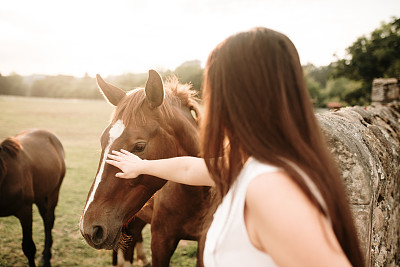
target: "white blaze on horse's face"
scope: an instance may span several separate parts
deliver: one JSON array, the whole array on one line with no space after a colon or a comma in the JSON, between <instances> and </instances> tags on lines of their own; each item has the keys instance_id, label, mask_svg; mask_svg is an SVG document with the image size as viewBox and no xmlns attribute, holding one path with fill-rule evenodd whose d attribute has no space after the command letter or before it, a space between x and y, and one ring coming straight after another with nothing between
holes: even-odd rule
<instances>
[{"instance_id":1,"label":"white blaze on horse's face","mask_svg":"<svg viewBox=\"0 0 400 267\"><path fill-rule=\"evenodd\" d=\"M93 202L95 194L99 184L100 184L102 176L106 162L107 157L110 151L111 146L115 140L121 136L125 128L125 126L122 121L123 120L118 120L111 128L109 131L109 140L107 145L104 151L102 162L94 183L93 189L86 204L83 214L81 217L80 224L80 229L83 234L83 219L87 210L92 202Z\"/></svg>"}]
</instances>

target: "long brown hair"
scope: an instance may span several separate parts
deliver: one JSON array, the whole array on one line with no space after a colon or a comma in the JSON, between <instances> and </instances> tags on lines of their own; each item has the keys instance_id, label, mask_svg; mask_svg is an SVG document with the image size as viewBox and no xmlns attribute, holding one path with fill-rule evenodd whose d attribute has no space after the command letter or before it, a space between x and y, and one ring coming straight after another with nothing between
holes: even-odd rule
<instances>
[{"instance_id":1,"label":"long brown hair","mask_svg":"<svg viewBox=\"0 0 400 267\"><path fill-rule=\"evenodd\" d=\"M336 165L328 150L324 139L319 128L305 83L302 69L296 48L285 35L266 28L255 28L250 31L239 33L228 38L212 51L207 61L204 84L205 116L202 129L202 151L208 168L215 182L217 193L221 199L228 191L249 156L284 169L319 209L330 217L336 237L353 266L364 266L363 257L360 249L356 231L341 178ZM305 180L293 165L297 166L308 175L323 197L327 208L323 209L306 184Z\"/></svg>"}]
</instances>

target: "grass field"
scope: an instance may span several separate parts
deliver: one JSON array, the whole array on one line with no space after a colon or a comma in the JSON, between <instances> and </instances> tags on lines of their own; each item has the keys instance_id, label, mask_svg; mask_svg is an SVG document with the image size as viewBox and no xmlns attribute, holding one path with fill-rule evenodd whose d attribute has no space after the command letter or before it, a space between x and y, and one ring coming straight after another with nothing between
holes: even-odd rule
<instances>
[{"instance_id":1,"label":"grass field","mask_svg":"<svg viewBox=\"0 0 400 267\"><path fill-rule=\"evenodd\" d=\"M56 211L56 219L53 233L52 266L111 266L111 251L98 251L86 244L78 229L79 220L85 203L88 191L93 181L96 172L100 154L100 147L99 138L103 130L108 124L113 108L102 100L68 100L37 98L13 97L0 96L0 141L21 131L32 128L46 129L55 133L63 143L66 153L67 172L61 190L60 197ZM22 239L22 231L18 219L14 217L0 218L0 266L27 266L27 261L22 251L21 245ZM170 266L195 266L196 260L196 242L182 242L172 258ZM37 261L43 249L44 239L43 224L36 207L34 205L33 224L33 238L37 248L36 257ZM144 231L145 245L150 257L150 227L146 226Z\"/></svg>"}]
</instances>

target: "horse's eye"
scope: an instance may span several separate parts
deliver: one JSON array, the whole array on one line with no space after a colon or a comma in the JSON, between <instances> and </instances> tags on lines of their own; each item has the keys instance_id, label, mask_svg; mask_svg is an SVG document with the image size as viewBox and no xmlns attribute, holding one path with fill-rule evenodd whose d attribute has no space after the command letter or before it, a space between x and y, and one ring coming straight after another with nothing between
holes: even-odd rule
<instances>
[{"instance_id":1,"label":"horse's eye","mask_svg":"<svg viewBox=\"0 0 400 267\"><path fill-rule=\"evenodd\" d=\"M143 152L146 147L146 143L144 142L139 142L135 144L133 150L134 153L137 152L135 153L139 152Z\"/></svg>"}]
</instances>

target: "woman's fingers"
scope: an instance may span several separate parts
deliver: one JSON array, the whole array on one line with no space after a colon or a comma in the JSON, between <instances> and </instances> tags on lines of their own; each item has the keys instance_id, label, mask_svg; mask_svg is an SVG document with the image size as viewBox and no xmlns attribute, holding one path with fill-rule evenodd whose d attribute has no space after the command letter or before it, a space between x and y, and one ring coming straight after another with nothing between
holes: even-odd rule
<instances>
[{"instance_id":1,"label":"woman's fingers","mask_svg":"<svg viewBox=\"0 0 400 267\"><path fill-rule=\"evenodd\" d=\"M126 158L126 155L123 154L117 151L112 151L113 154L108 154L107 157L116 161L121 161Z\"/></svg>"},{"instance_id":2,"label":"woman's fingers","mask_svg":"<svg viewBox=\"0 0 400 267\"><path fill-rule=\"evenodd\" d=\"M113 150L112 149L112 154L119 156L123 156L124 154L119 151Z\"/></svg>"},{"instance_id":3,"label":"woman's fingers","mask_svg":"<svg viewBox=\"0 0 400 267\"><path fill-rule=\"evenodd\" d=\"M106 163L110 164L116 167L118 167L119 163L121 162L119 158L109 154L108 157L108 159L106 159Z\"/></svg>"},{"instance_id":4,"label":"woman's fingers","mask_svg":"<svg viewBox=\"0 0 400 267\"><path fill-rule=\"evenodd\" d=\"M111 159L115 159L118 157L112 154L108 154L107 157Z\"/></svg>"},{"instance_id":5,"label":"woman's fingers","mask_svg":"<svg viewBox=\"0 0 400 267\"><path fill-rule=\"evenodd\" d=\"M122 148L120 153L123 154L130 156L133 155L132 153L126 150L123 149Z\"/></svg>"},{"instance_id":6,"label":"woman's fingers","mask_svg":"<svg viewBox=\"0 0 400 267\"><path fill-rule=\"evenodd\" d=\"M116 167L119 168L119 162L114 160L106 160L106 164L107 163Z\"/></svg>"},{"instance_id":7,"label":"woman's fingers","mask_svg":"<svg viewBox=\"0 0 400 267\"><path fill-rule=\"evenodd\" d=\"M115 176L118 178L123 179L134 179L138 177L139 176L130 176L124 173L120 172L118 174L117 172Z\"/></svg>"},{"instance_id":8,"label":"woman's fingers","mask_svg":"<svg viewBox=\"0 0 400 267\"><path fill-rule=\"evenodd\" d=\"M125 178L122 172L119 172L115 174L116 177L121 178Z\"/></svg>"},{"instance_id":9,"label":"woman's fingers","mask_svg":"<svg viewBox=\"0 0 400 267\"><path fill-rule=\"evenodd\" d=\"M139 158L134 154L133 154L130 152L123 149L121 149L121 152L114 150L109 154L108 155L109 158L115 159L119 160L133 157L134 158Z\"/></svg>"}]
</instances>

